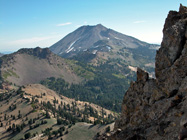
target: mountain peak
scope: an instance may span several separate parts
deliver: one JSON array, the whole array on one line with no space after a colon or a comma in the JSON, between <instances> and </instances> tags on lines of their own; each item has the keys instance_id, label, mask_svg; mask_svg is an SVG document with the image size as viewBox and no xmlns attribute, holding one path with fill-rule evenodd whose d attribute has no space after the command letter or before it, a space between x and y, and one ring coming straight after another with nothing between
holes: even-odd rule
<instances>
[{"instance_id":1,"label":"mountain peak","mask_svg":"<svg viewBox=\"0 0 187 140\"><path fill-rule=\"evenodd\" d=\"M101 24L97 24L96 26L93 26L97 29L95 30L101 31L105 31L109 28L107 28Z\"/></svg>"},{"instance_id":2,"label":"mountain peak","mask_svg":"<svg viewBox=\"0 0 187 140\"><path fill-rule=\"evenodd\" d=\"M110 48L118 47L122 49L123 48L137 48L141 46L146 47L150 46L150 44L146 43L134 38L109 29L101 24L96 24L98 25L94 25L90 26L90 25L83 26L79 28L62 39L50 47L50 50L55 53L64 57L69 58L78 54L85 51L89 51L94 54L101 52L108 52L113 50Z\"/></svg>"},{"instance_id":3,"label":"mountain peak","mask_svg":"<svg viewBox=\"0 0 187 140\"><path fill-rule=\"evenodd\" d=\"M95 25L97 26L104 26L101 24L102 23Z\"/></svg>"},{"instance_id":4,"label":"mountain peak","mask_svg":"<svg viewBox=\"0 0 187 140\"><path fill-rule=\"evenodd\" d=\"M180 14L185 13L187 13L187 7L186 7L181 4L180 3L179 12Z\"/></svg>"},{"instance_id":5,"label":"mountain peak","mask_svg":"<svg viewBox=\"0 0 187 140\"><path fill-rule=\"evenodd\" d=\"M98 24L94 27L101 28L107 28L101 24Z\"/></svg>"},{"instance_id":6,"label":"mountain peak","mask_svg":"<svg viewBox=\"0 0 187 140\"><path fill-rule=\"evenodd\" d=\"M86 29L90 28L88 29L100 29L98 30L109 29L101 24L96 24L98 25L84 25L78 28L77 30L81 30L86 28ZM76 30L75 29L75 31L76 31Z\"/></svg>"}]
</instances>

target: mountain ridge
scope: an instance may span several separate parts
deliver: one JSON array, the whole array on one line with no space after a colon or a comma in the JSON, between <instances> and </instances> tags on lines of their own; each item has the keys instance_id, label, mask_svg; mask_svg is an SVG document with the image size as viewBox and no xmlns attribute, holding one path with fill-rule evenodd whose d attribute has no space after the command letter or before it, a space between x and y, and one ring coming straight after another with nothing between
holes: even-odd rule
<instances>
[{"instance_id":1,"label":"mountain ridge","mask_svg":"<svg viewBox=\"0 0 187 140\"><path fill-rule=\"evenodd\" d=\"M66 61L62 58L57 55L52 53L48 48L40 49L42 48L36 47L38 48L30 49L21 49L16 52L12 54L2 56L0 59L1 64L0 66L1 76L4 81L7 81L17 85L22 85L41 82L40 81L50 77L62 77L67 81L71 83L77 83L81 81L82 79L73 72Z\"/></svg>"}]
</instances>

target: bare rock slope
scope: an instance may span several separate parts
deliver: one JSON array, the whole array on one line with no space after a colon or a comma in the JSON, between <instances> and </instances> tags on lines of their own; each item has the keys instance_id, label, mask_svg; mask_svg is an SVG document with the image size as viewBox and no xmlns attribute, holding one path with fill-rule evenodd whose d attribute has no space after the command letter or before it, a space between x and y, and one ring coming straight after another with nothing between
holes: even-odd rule
<instances>
[{"instance_id":1,"label":"bare rock slope","mask_svg":"<svg viewBox=\"0 0 187 140\"><path fill-rule=\"evenodd\" d=\"M147 73L140 69L138 69L137 74L137 81L131 83L130 87L126 93L123 100L122 107L122 111L120 119L115 123L115 128L113 133L102 136L97 139L103 138L115 140L174 140L178 139L182 140L187 137L187 94L187 8L181 5L179 11L179 12L174 11L170 11L166 20L163 31L164 36L162 42L161 47L157 53L156 58L156 79L150 79L148 73Z\"/></svg>"},{"instance_id":2,"label":"bare rock slope","mask_svg":"<svg viewBox=\"0 0 187 140\"><path fill-rule=\"evenodd\" d=\"M72 82L77 83L81 81L81 78L74 73L69 65L66 61L66 60L52 53L48 48L42 49L38 47L34 49L22 49L17 52L14 53L9 55L4 55L0 60L0 77L5 81L7 81L17 85L23 85L35 83L41 82L40 81L50 77L63 77L67 82L72 83Z\"/></svg>"}]
</instances>

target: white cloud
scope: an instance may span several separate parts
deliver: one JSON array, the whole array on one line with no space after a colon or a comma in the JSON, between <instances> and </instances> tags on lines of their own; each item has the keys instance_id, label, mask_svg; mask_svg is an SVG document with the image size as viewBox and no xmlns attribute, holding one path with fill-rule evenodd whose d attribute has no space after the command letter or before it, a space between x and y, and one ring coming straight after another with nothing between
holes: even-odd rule
<instances>
[{"instance_id":1,"label":"white cloud","mask_svg":"<svg viewBox=\"0 0 187 140\"><path fill-rule=\"evenodd\" d=\"M55 38L53 36L49 36L47 37L35 37L24 39L17 40L9 42L8 44L11 45L24 45L38 42L46 40L53 38Z\"/></svg>"},{"instance_id":2,"label":"white cloud","mask_svg":"<svg viewBox=\"0 0 187 140\"><path fill-rule=\"evenodd\" d=\"M147 21L143 20L138 20L140 21L136 21L132 22L135 24L144 23Z\"/></svg>"},{"instance_id":3,"label":"white cloud","mask_svg":"<svg viewBox=\"0 0 187 140\"><path fill-rule=\"evenodd\" d=\"M65 23L58 24L55 26L64 26L72 24L71 22L69 22Z\"/></svg>"}]
</instances>

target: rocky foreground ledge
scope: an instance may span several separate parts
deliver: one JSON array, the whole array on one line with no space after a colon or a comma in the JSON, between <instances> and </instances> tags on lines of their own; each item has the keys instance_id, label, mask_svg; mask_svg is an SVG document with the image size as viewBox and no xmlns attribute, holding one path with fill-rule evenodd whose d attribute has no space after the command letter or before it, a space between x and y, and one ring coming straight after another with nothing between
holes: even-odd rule
<instances>
[{"instance_id":1,"label":"rocky foreground ledge","mask_svg":"<svg viewBox=\"0 0 187 140\"><path fill-rule=\"evenodd\" d=\"M179 12L174 11L170 11L164 25L163 34L164 34L162 43L160 48L157 53L156 58L156 66L155 70L156 74L156 79L150 79L148 73L138 68L137 75L137 81L131 83L130 87L125 94L122 105L122 111L120 119L115 122L115 128L113 132L97 137L98 140L102 139L115 140L174 140L187 138L187 71L187 7L180 5Z\"/></svg>"}]
</instances>

